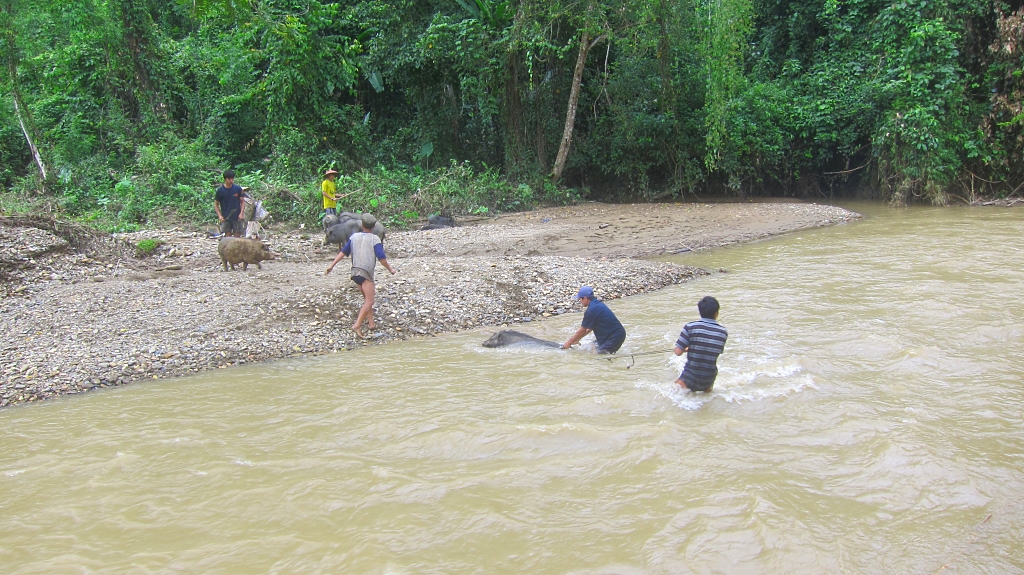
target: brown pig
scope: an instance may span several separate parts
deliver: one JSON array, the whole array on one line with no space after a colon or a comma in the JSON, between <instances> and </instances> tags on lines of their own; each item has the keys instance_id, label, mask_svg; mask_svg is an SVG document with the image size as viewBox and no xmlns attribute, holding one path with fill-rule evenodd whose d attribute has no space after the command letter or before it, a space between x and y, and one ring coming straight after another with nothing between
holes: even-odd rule
<instances>
[{"instance_id":1,"label":"brown pig","mask_svg":"<svg viewBox=\"0 0 1024 575\"><path fill-rule=\"evenodd\" d=\"M248 264L253 263L261 270L260 261L275 259L275 256L263 242L258 240L229 237L224 237L219 242L218 251L224 267L224 271L228 271L228 263L234 271L236 263L243 263L243 271L247 269Z\"/></svg>"}]
</instances>

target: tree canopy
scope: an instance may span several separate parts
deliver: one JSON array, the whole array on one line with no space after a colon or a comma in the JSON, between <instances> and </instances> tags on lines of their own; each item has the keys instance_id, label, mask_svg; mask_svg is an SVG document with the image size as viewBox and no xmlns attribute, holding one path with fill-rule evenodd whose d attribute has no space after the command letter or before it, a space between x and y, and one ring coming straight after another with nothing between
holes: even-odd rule
<instances>
[{"instance_id":1,"label":"tree canopy","mask_svg":"<svg viewBox=\"0 0 1024 575\"><path fill-rule=\"evenodd\" d=\"M564 201L582 194L609 200L668 198L690 194L787 195L866 193L895 202L1016 193L1024 180L1022 47L1024 16L1020 3L973 0L546 0L75 0L0 0L0 179L8 202L23 196L75 215L114 214L120 222L143 222L162 207L197 214L207 210L212 187L227 166L264 185L284 209L308 218L316 208L305 194L328 166L350 175L354 198L390 202L395 210L520 208L538 200ZM431 186L448 188L428 202Z\"/></svg>"}]
</instances>

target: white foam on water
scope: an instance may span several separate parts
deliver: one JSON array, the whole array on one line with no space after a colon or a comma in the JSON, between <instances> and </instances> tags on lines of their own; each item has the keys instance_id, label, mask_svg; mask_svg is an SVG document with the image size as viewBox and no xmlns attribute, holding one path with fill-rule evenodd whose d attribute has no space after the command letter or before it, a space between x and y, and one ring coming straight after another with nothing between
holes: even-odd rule
<instances>
[{"instance_id":1,"label":"white foam on water","mask_svg":"<svg viewBox=\"0 0 1024 575\"><path fill-rule=\"evenodd\" d=\"M5 476L12 477L25 473L26 469L22 469L20 470L16 470L5 472Z\"/></svg>"},{"instance_id":2,"label":"white foam on water","mask_svg":"<svg viewBox=\"0 0 1024 575\"><path fill-rule=\"evenodd\" d=\"M714 391L710 394L704 393L697 393L684 389L673 381L669 382L654 382L642 380L638 380L635 384L636 389L649 389L658 393L673 403L675 406L685 410L692 411L698 410L710 401L716 393Z\"/></svg>"},{"instance_id":3,"label":"white foam on water","mask_svg":"<svg viewBox=\"0 0 1024 575\"><path fill-rule=\"evenodd\" d=\"M721 370L719 376L718 380L728 379L729 381L743 385L751 384L759 378L784 379L798 374L803 371L803 367L797 363L787 364L773 364L766 361L762 366L740 372L729 372L733 370L725 369Z\"/></svg>"},{"instance_id":4,"label":"white foam on water","mask_svg":"<svg viewBox=\"0 0 1024 575\"><path fill-rule=\"evenodd\" d=\"M729 402L758 401L778 397L785 397L808 388L817 389L812 377L808 374L801 374L795 377L786 376L774 381L767 381L761 380L755 383L756 374L748 382L737 385L731 382L725 381L720 384L716 382L713 395L720 397Z\"/></svg>"},{"instance_id":5,"label":"white foam on water","mask_svg":"<svg viewBox=\"0 0 1024 575\"><path fill-rule=\"evenodd\" d=\"M803 367L797 361L783 362L770 358L742 358L747 365L746 369L738 370L727 367L721 369L711 393L693 393L672 382L652 382L640 380L635 387L654 390L670 401L676 406L688 410L696 410L715 398L720 398L728 402L759 401L772 398L788 396L808 388L817 389L812 376L803 372ZM685 355L668 359L667 364L680 372L685 364Z\"/></svg>"}]
</instances>

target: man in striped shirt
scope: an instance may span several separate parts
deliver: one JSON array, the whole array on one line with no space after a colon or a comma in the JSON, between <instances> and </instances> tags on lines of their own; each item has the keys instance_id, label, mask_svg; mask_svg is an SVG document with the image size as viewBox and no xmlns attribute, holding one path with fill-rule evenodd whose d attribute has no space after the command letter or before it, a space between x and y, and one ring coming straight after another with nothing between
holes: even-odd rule
<instances>
[{"instance_id":1,"label":"man in striped shirt","mask_svg":"<svg viewBox=\"0 0 1024 575\"><path fill-rule=\"evenodd\" d=\"M697 305L701 319L685 325L675 345L674 352L677 356L687 352L687 362L676 383L692 391L710 391L717 376L717 358L722 352L727 339L727 330L717 322L719 303L714 297L704 296Z\"/></svg>"}]
</instances>

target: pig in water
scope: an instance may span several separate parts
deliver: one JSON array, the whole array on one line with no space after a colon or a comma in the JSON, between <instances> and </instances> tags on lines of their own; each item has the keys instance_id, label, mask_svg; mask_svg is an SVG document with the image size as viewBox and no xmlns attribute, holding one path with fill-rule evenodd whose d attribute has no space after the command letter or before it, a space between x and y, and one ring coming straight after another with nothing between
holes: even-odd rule
<instances>
[{"instance_id":1,"label":"pig in water","mask_svg":"<svg viewBox=\"0 0 1024 575\"><path fill-rule=\"evenodd\" d=\"M340 249L354 233L361 231L361 221L358 217L354 219L346 219L332 226L326 230L322 245L337 244ZM382 224L378 221L371 231L383 241L385 236L385 230Z\"/></svg>"},{"instance_id":2,"label":"pig in water","mask_svg":"<svg viewBox=\"0 0 1024 575\"><path fill-rule=\"evenodd\" d=\"M561 347L561 344L554 342L540 339L518 331L512 330L501 330L493 335L481 344L485 347L492 348L503 347L513 345L533 345L547 347Z\"/></svg>"},{"instance_id":3,"label":"pig in water","mask_svg":"<svg viewBox=\"0 0 1024 575\"><path fill-rule=\"evenodd\" d=\"M224 267L224 271L228 271L228 264L234 271L236 263L243 263L243 271L247 269L248 264L253 263L261 270L260 261L275 259L275 256L262 241L230 237L226 237L219 240L218 251Z\"/></svg>"}]
</instances>

